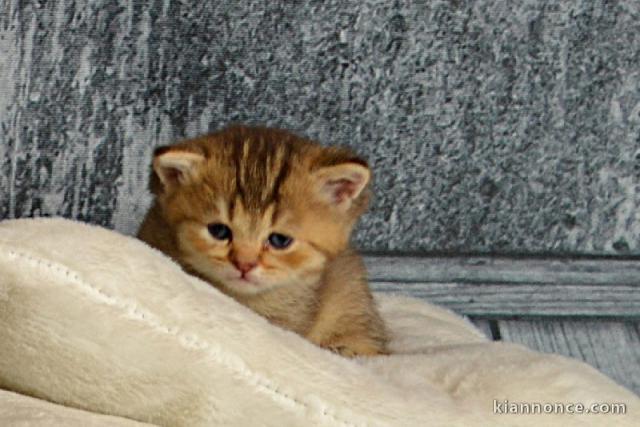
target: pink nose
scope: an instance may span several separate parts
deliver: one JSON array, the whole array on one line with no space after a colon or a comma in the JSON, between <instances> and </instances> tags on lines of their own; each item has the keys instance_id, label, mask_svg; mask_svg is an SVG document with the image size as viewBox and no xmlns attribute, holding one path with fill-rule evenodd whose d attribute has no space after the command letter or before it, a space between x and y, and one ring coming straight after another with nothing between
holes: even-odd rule
<instances>
[{"instance_id":1,"label":"pink nose","mask_svg":"<svg viewBox=\"0 0 640 427\"><path fill-rule=\"evenodd\" d=\"M234 260L233 263L238 270L244 275L257 266L257 263L253 262L248 262L244 261Z\"/></svg>"}]
</instances>

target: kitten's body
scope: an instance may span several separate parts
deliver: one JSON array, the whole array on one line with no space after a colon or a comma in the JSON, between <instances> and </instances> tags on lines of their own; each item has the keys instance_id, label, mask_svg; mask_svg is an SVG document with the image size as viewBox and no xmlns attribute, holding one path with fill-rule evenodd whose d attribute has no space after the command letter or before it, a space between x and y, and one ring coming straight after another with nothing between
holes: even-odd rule
<instances>
[{"instance_id":1,"label":"kitten's body","mask_svg":"<svg viewBox=\"0 0 640 427\"><path fill-rule=\"evenodd\" d=\"M276 324L304 336L314 343L348 356L386 353L386 339L384 326L375 308L366 280L366 273L360 257L348 247L348 241L352 226L367 206L368 167L348 150L322 147L284 131L269 129L236 127L157 151L154 168L160 181L155 184L156 200L140 228L139 237L176 260L189 272L202 278ZM273 243L282 243L282 237L291 237L291 243L283 249L270 244L274 233L282 236ZM215 228L212 238L210 224L228 227L229 237Z\"/></svg>"}]
</instances>

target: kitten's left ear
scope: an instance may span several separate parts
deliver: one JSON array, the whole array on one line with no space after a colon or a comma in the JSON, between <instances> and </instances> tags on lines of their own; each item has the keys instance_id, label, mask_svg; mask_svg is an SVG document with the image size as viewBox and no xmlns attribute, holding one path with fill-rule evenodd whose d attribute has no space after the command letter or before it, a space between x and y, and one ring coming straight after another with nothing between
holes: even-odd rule
<instances>
[{"instance_id":1,"label":"kitten's left ear","mask_svg":"<svg viewBox=\"0 0 640 427\"><path fill-rule=\"evenodd\" d=\"M332 205L343 211L347 211L366 187L370 180L371 174L369 168L361 163L353 162L348 162L336 165L324 167L317 170L313 175L317 185L317 191L320 197Z\"/></svg>"},{"instance_id":2,"label":"kitten's left ear","mask_svg":"<svg viewBox=\"0 0 640 427\"><path fill-rule=\"evenodd\" d=\"M163 186L167 190L172 190L191 181L196 178L199 168L205 161L205 157L200 153L178 147L173 147L162 147L156 150L153 161L153 167Z\"/></svg>"}]
</instances>

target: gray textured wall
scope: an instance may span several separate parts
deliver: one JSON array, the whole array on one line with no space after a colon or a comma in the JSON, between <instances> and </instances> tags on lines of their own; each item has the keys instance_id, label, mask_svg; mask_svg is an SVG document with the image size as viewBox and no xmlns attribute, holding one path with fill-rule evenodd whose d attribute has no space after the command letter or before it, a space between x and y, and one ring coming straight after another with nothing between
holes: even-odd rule
<instances>
[{"instance_id":1,"label":"gray textured wall","mask_svg":"<svg viewBox=\"0 0 640 427\"><path fill-rule=\"evenodd\" d=\"M628 254L640 254L640 3L636 1L499 1L491 0L409 1L369 0L313 2L221 2L69 0L31 2L4 0L0 10L0 218L58 214L133 232L149 201L146 186L149 156L154 146L212 130L231 122L263 123L289 128L321 141L352 145L370 160L377 176L375 202L356 235L358 244L371 250Z\"/></svg>"}]
</instances>

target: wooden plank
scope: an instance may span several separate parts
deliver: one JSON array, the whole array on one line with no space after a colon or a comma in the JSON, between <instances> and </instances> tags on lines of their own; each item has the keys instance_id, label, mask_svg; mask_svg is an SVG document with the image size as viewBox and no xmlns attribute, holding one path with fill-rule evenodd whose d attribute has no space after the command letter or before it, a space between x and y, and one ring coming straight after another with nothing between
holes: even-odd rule
<instances>
[{"instance_id":1,"label":"wooden plank","mask_svg":"<svg viewBox=\"0 0 640 427\"><path fill-rule=\"evenodd\" d=\"M549 320L505 320L497 322L503 340L520 343L534 349L545 352L561 354L582 360L598 369L621 384L640 394L640 322L629 322L597 320Z\"/></svg>"},{"instance_id":2,"label":"wooden plank","mask_svg":"<svg viewBox=\"0 0 640 427\"><path fill-rule=\"evenodd\" d=\"M374 281L483 283L592 285L631 285L640 286L640 259L590 258L592 259L547 258L467 257L431 257L366 255L365 260L370 278Z\"/></svg>"},{"instance_id":3,"label":"wooden plank","mask_svg":"<svg viewBox=\"0 0 640 427\"><path fill-rule=\"evenodd\" d=\"M640 260L630 259L625 260L604 258L584 259L501 258L481 257L420 257L370 256L365 257L372 288L377 291L399 293L426 299L434 303L443 305L463 314L491 318L522 316L588 316L640 318Z\"/></svg>"},{"instance_id":4,"label":"wooden plank","mask_svg":"<svg viewBox=\"0 0 640 427\"><path fill-rule=\"evenodd\" d=\"M459 313L471 316L499 318L527 316L531 317L550 316L587 316L640 318L640 287L628 285L602 285L596 286L582 285L560 285L544 284L540 285L471 283L415 283L379 282L371 281L371 288L377 292L397 293L427 300L432 303L444 306Z\"/></svg>"}]
</instances>

